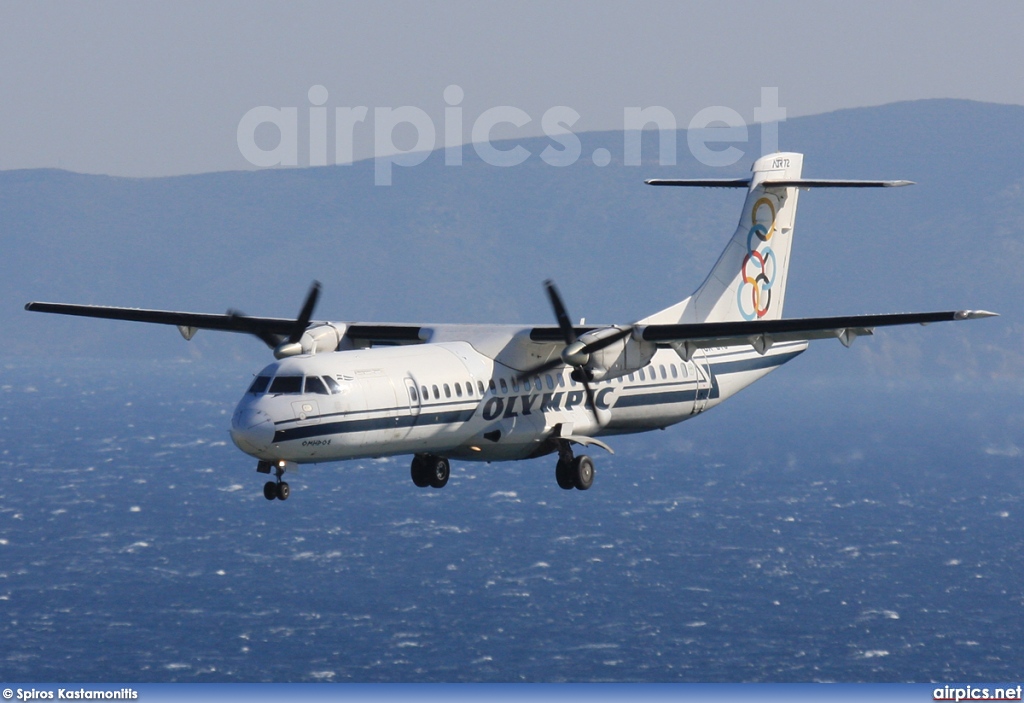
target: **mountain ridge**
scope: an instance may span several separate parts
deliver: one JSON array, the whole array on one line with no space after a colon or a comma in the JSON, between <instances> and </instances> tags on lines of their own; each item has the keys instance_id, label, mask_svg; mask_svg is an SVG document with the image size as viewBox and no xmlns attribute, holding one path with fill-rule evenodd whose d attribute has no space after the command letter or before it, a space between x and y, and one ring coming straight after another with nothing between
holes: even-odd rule
<instances>
[{"instance_id":1,"label":"mountain ridge","mask_svg":"<svg viewBox=\"0 0 1024 703\"><path fill-rule=\"evenodd\" d=\"M325 283L317 318L386 321L548 323L550 315L540 283L547 277L557 280L573 315L593 321L628 322L687 296L701 282L735 227L743 197L733 192L648 188L645 178L745 174L760 149L758 125L751 126L743 159L728 168L705 168L688 153L685 129L676 132L678 166L659 166L657 133L644 132L641 167L622 166L622 131L581 133L581 159L569 167L550 167L536 156L551 141L543 137L515 140L533 155L511 169L488 166L468 147L461 167L446 167L436 151L419 167L395 167L392 187L374 186L372 159L350 165L141 178L79 174L49 168L0 172L0 231L6 244L0 331L6 355L190 357L217 354L266 358L259 341L212 340L204 333L188 346L170 329L34 315L20 309L29 299L217 312L233 307L265 316L294 316L311 279ZM938 99L849 109L788 120L779 125L781 149L806 153L805 176L829 178L907 178L919 184L892 192L802 193L786 317L963 308L1004 309L1020 277L1015 263L1024 248L1023 107ZM923 367L947 364L933 347L993 348L1001 373L1019 373L1020 323L1005 317L998 323L964 323L910 334ZM589 160L595 148L609 149L613 163L601 169ZM860 364L874 364L870 353L854 355Z\"/></svg>"}]
</instances>

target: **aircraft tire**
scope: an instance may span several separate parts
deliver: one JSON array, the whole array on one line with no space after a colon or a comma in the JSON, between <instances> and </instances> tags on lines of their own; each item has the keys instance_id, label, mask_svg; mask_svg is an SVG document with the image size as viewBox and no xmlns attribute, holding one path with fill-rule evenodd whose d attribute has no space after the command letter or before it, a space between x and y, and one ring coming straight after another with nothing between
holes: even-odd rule
<instances>
[{"instance_id":1,"label":"aircraft tire","mask_svg":"<svg viewBox=\"0 0 1024 703\"><path fill-rule=\"evenodd\" d=\"M574 485L579 490L587 490L592 486L595 474L593 461L586 455L581 455L573 459L571 466L571 473Z\"/></svg>"},{"instance_id":2,"label":"aircraft tire","mask_svg":"<svg viewBox=\"0 0 1024 703\"><path fill-rule=\"evenodd\" d=\"M279 482L276 487L276 492L277 498L283 501L287 499L290 495L290 487L288 483L284 482Z\"/></svg>"},{"instance_id":3,"label":"aircraft tire","mask_svg":"<svg viewBox=\"0 0 1024 703\"><path fill-rule=\"evenodd\" d=\"M444 457L431 456L428 460L427 465L429 468L428 474L430 486L436 488L443 488L448 482L450 475L450 465L448 460Z\"/></svg>"},{"instance_id":4,"label":"aircraft tire","mask_svg":"<svg viewBox=\"0 0 1024 703\"><path fill-rule=\"evenodd\" d=\"M557 483L559 487L565 490L570 490L574 488L575 484L572 473L572 462L559 460L556 465L556 470L555 474Z\"/></svg>"},{"instance_id":5,"label":"aircraft tire","mask_svg":"<svg viewBox=\"0 0 1024 703\"><path fill-rule=\"evenodd\" d=\"M418 487L423 488L429 486L430 482L428 472L428 465L425 457L418 455L414 455L411 465L411 477L414 484Z\"/></svg>"},{"instance_id":6,"label":"aircraft tire","mask_svg":"<svg viewBox=\"0 0 1024 703\"><path fill-rule=\"evenodd\" d=\"M264 484L263 493L264 497L268 500L275 500L277 497L277 484L273 481L269 481Z\"/></svg>"}]
</instances>

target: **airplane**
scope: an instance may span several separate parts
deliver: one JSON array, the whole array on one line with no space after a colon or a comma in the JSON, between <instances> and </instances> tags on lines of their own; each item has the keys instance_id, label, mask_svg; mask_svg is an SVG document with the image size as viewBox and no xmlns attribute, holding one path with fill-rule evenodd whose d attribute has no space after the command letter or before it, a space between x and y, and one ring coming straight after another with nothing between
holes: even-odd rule
<instances>
[{"instance_id":1,"label":"airplane","mask_svg":"<svg viewBox=\"0 0 1024 703\"><path fill-rule=\"evenodd\" d=\"M229 434L239 449L257 459L257 472L275 475L263 485L266 500L287 500L291 489L283 477L303 464L412 454L410 476L416 487L444 488L450 477L450 460L497 462L557 455L555 478L560 489L589 490L595 478L594 462L587 454L574 454L575 446L613 451L603 437L662 429L700 415L805 351L812 340L837 339L846 346L878 327L976 319L997 314L972 310L808 318L782 318L799 191L817 188L900 187L912 182L802 179L803 154L779 152L755 160L749 177L726 179L651 179L649 185L747 189L739 224L707 278L690 297L630 324L574 325L553 281L544 283L558 325L387 324L312 320L321 285L314 282L296 319L250 317L236 311L217 314L36 302L24 306L30 311L175 325L187 341L200 329L250 333L274 350L275 361L258 372L234 410Z\"/></svg>"}]
</instances>

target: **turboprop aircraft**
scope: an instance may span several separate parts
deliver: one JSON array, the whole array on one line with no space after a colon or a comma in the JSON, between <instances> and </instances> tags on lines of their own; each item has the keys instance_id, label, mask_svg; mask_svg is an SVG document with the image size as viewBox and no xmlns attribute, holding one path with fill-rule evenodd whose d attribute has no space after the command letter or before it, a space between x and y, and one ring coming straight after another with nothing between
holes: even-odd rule
<instances>
[{"instance_id":1,"label":"turboprop aircraft","mask_svg":"<svg viewBox=\"0 0 1024 703\"><path fill-rule=\"evenodd\" d=\"M971 310L793 319L782 318L799 191L809 189L905 186L911 182L802 179L802 154L778 153L757 159L747 179L648 180L650 185L744 188L747 192L738 227L705 281L689 298L631 324L574 325L553 282L544 283L558 326L396 324L314 321L312 317L321 286L314 283L296 320L253 317L230 311L224 315L34 302L25 306L31 311L176 325L187 341L200 329L253 333L272 349L277 360L259 372L235 408L230 433L237 447L258 460L257 471L277 477L264 484L265 498L287 500L291 490L282 477L302 464L412 454L411 477L416 486L442 488L449 480L451 459L492 462L557 455L555 478L560 488L586 490L594 481L594 463L587 454L574 455L574 445L613 451L601 437L661 429L704 413L804 351L811 340L835 338L847 346L876 327L973 319L996 314Z\"/></svg>"}]
</instances>

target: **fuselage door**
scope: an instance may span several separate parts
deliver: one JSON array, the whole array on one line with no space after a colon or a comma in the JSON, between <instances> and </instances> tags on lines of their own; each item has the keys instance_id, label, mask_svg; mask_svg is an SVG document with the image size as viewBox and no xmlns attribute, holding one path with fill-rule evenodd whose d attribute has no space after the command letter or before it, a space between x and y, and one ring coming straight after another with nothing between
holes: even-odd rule
<instances>
[{"instance_id":1,"label":"fuselage door","mask_svg":"<svg viewBox=\"0 0 1024 703\"><path fill-rule=\"evenodd\" d=\"M420 392L417 388L416 382L411 377L405 377L405 383L410 412L414 419L419 417L421 409L421 403Z\"/></svg>"},{"instance_id":2,"label":"fuselage door","mask_svg":"<svg viewBox=\"0 0 1024 703\"><path fill-rule=\"evenodd\" d=\"M701 412L705 409L709 399L712 387L710 366L705 349L700 349L693 356L692 361L696 377L696 394L692 414L697 414Z\"/></svg>"},{"instance_id":3,"label":"fuselage door","mask_svg":"<svg viewBox=\"0 0 1024 703\"><path fill-rule=\"evenodd\" d=\"M391 379L383 369L356 370L355 378L366 403L366 412L365 417L367 430L362 439L364 445L380 445L383 454L389 451L388 443L404 437L404 431L401 426L402 416L405 412L405 403L398 404L396 389Z\"/></svg>"}]
</instances>

